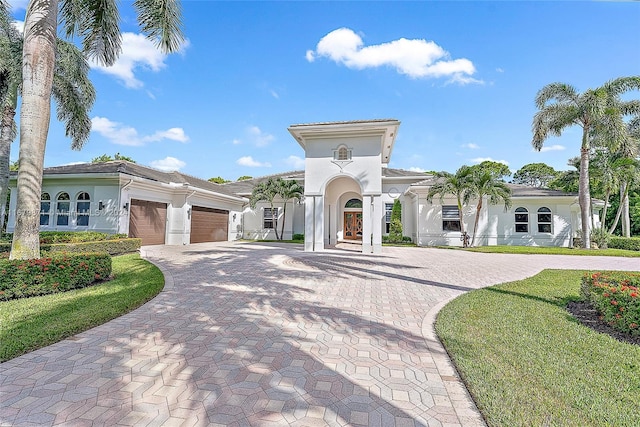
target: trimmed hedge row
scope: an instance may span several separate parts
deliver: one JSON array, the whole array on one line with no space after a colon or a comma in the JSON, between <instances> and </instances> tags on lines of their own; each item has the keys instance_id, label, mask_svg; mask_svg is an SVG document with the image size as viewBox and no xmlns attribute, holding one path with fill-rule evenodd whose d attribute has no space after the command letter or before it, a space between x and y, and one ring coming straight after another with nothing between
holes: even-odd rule
<instances>
[{"instance_id":1,"label":"trimmed hedge row","mask_svg":"<svg viewBox=\"0 0 640 427\"><path fill-rule=\"evenodd\" d=\"M16 260L0 259L0 300L7 300L55 293L88 286L97 281L107 279L111 274L112 269L111 256L104 253L86 253L84 254L73 254L55 255L51 257L28 260Z\"/></svg>"},{"instance_id":2,"label":"trimmed hedge row","mask_svg":"<svg viewBox=\"0 0 640 427\"><path fill-rule=\"evenodd\" d=\"M85 242L71 243L40 244L41 253L60 253L64 252L71 253L86 253L105 252L113 256L137 251L141 245L141 239L137 238L123 238L116 240L89 241ZM0 243L0 253L11 251L11 243Z\"/></svg>"},{"instance_id":3,"label":"trimmed hedge row","mask_svg":"<svg viewBox=\"0 0 640 427\"><path fill-rule=\"evenodd\" d=\"M611 236L608 246L609 248L618 249L622 249L636 251L640 251L640 238L634 237L629 238L616 236Z\"/></svg>"},{"instance_id":4,"label":"trimmed hedge row","mask_svg":"<svg viewBox=\"0 0 640 427\"><path fill-rule=\"evenodd\" d=\"M86 231L40 231L40 244L73 243L89 242L111 240L121 239L129 237L125 234L111 234L102 232ZM2 241L11 243L13 236L11 233L2 235Z\"/></svg>"},{"instance_id":5,"label":"trimmed hedge row","mask_svg":"<svg viewBox=\"0 0 640 427\"><path fill-rule=\"evenodd\" d=\"M640 274L627 272L597 272L583 276L581 286L581 296L596 308L604 321L614 328L632 335L640 335Z\"/></svg>"}]
</instances>

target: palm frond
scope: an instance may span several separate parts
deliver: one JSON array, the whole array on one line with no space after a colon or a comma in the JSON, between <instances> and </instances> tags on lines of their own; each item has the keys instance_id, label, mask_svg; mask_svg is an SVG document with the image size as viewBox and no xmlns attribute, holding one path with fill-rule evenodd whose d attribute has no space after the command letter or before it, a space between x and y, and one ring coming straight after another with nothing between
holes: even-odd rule
<instances>
[{"instance_id":1,"label":"palm frond","mask_svg":"<svg viewBox=\"0 0 640 427\"><path fill-rule=\"evenodd\" d=\"M66 22L65 27L68 32L73 24L82 40L84 54L90 59L94 59L99 63L106 66L111 65L115 62L121 51L121 35L119 25L119 13L116 0L77 0L78 4L69 7L70 11L68 13L69 18L78 19L77 23Z\"/></svg>"},{"instance_id":2,"label":"palm frond","mask_svg":"<svg viewBox=\"0 0 640 427\"><path fill-rule=\"evenodd\" d=\"M164 53L177 52L181 47L184 40L184 36L181 29L182 25L182 14L179 0L135 0L134 5L138 15L138 21L143 32L159 46Z\"/></svg>"},{"instance_id":3,"label":"palm frond","mask_svg":"<svg viewBox=\"0 0 640 427\"><path fill-rule=\"evenodd\" d=\"M541 109L548 105L547 103L554 100L559 103L572 103L577 104L578 96L577 90L572 86L568 84L557 82L544 86L537 94L535 98L535 104L537 108Z\"/></svg>"}]
</instances>

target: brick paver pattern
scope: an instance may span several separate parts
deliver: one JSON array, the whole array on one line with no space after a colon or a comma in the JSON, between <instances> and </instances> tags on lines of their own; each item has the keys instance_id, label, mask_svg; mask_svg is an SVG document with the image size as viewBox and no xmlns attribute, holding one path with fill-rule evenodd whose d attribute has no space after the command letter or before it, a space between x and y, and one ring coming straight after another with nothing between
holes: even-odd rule
<instances>
[{"instance_id":1,"label":"brick paver pattern","mask_svg":"<svg viewBox=\"0 0 640 427\"><path fill-rule=\"evenodd\" d=\"M304 253L298 245L244 243L221 243L184 246L143 247L143 255L164 270L166 287L158 297L129 314L61 342L0 364L0 425L28 426L32 425L239 426L361 426L481 426L485 424L433 331L434 314L450 299L472 289L531 276L545 268L640 270L640 260L631 258L482 254L440 249L385 247L382 255L364 255L339 248L322 253Z\"/></svg>"}]
</instances>

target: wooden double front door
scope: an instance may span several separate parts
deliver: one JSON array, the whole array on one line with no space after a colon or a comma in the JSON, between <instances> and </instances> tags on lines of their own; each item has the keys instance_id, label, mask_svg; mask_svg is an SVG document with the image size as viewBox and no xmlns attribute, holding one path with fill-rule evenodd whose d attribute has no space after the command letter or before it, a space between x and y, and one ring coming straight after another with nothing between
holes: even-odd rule
<instances>
[{"instance_id":1,"label":"wooden double front door","mask_svg":"<svg viewBox=\"0 0 640 427\"><path fill-rule=\"evenodd\" d=\"M362 212L344 212L344 239L349 240L361 240L363 233L363 221Z\"/></svg>"}]
</instances>

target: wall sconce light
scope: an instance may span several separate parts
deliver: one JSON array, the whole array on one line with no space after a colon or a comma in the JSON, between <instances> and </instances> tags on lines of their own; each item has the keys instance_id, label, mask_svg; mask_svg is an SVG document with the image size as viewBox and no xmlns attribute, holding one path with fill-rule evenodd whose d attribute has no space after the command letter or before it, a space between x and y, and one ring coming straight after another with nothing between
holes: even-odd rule
<instances>
[{"instance_id":1,"label":"wall sconce light","mask_svg":"<svg viewBox=\"0 0 640 427\"><path fill-rule=\"evenodd\" d=\"M188 219L191 219L191 215L192 211L191 206L187 211Z\"/></svg>"},{"instance_id":2,"label":"wall sconce light","mask_svg":"<svg viewBox=\"0 0 640 427\"><path fill-rule=\"evenodd\" d=\"M233 216L233 221L237 220L236 219L236 213L234 213Z\"/></svg>"},{"instance_id":3,"label":"wall sconce light","mask_svg":"<svg viewBox=\"0 0 640 427\"><path fill-rule=\"evenodd\" d=\"M129 206L129 203L127 202L123 205L123 209L128 210Z\"/></svg>"},{"instance_id":4,"label":"wall sconce light","mask_svg":"<svg viewBox=\"0 0 640 427\"><path fill-rule=\"evenodd\" d=\"M98 210L100 210L100 211L104 209L104 204L101 200L98 205Z\"/></svg>"}]
</instances>

